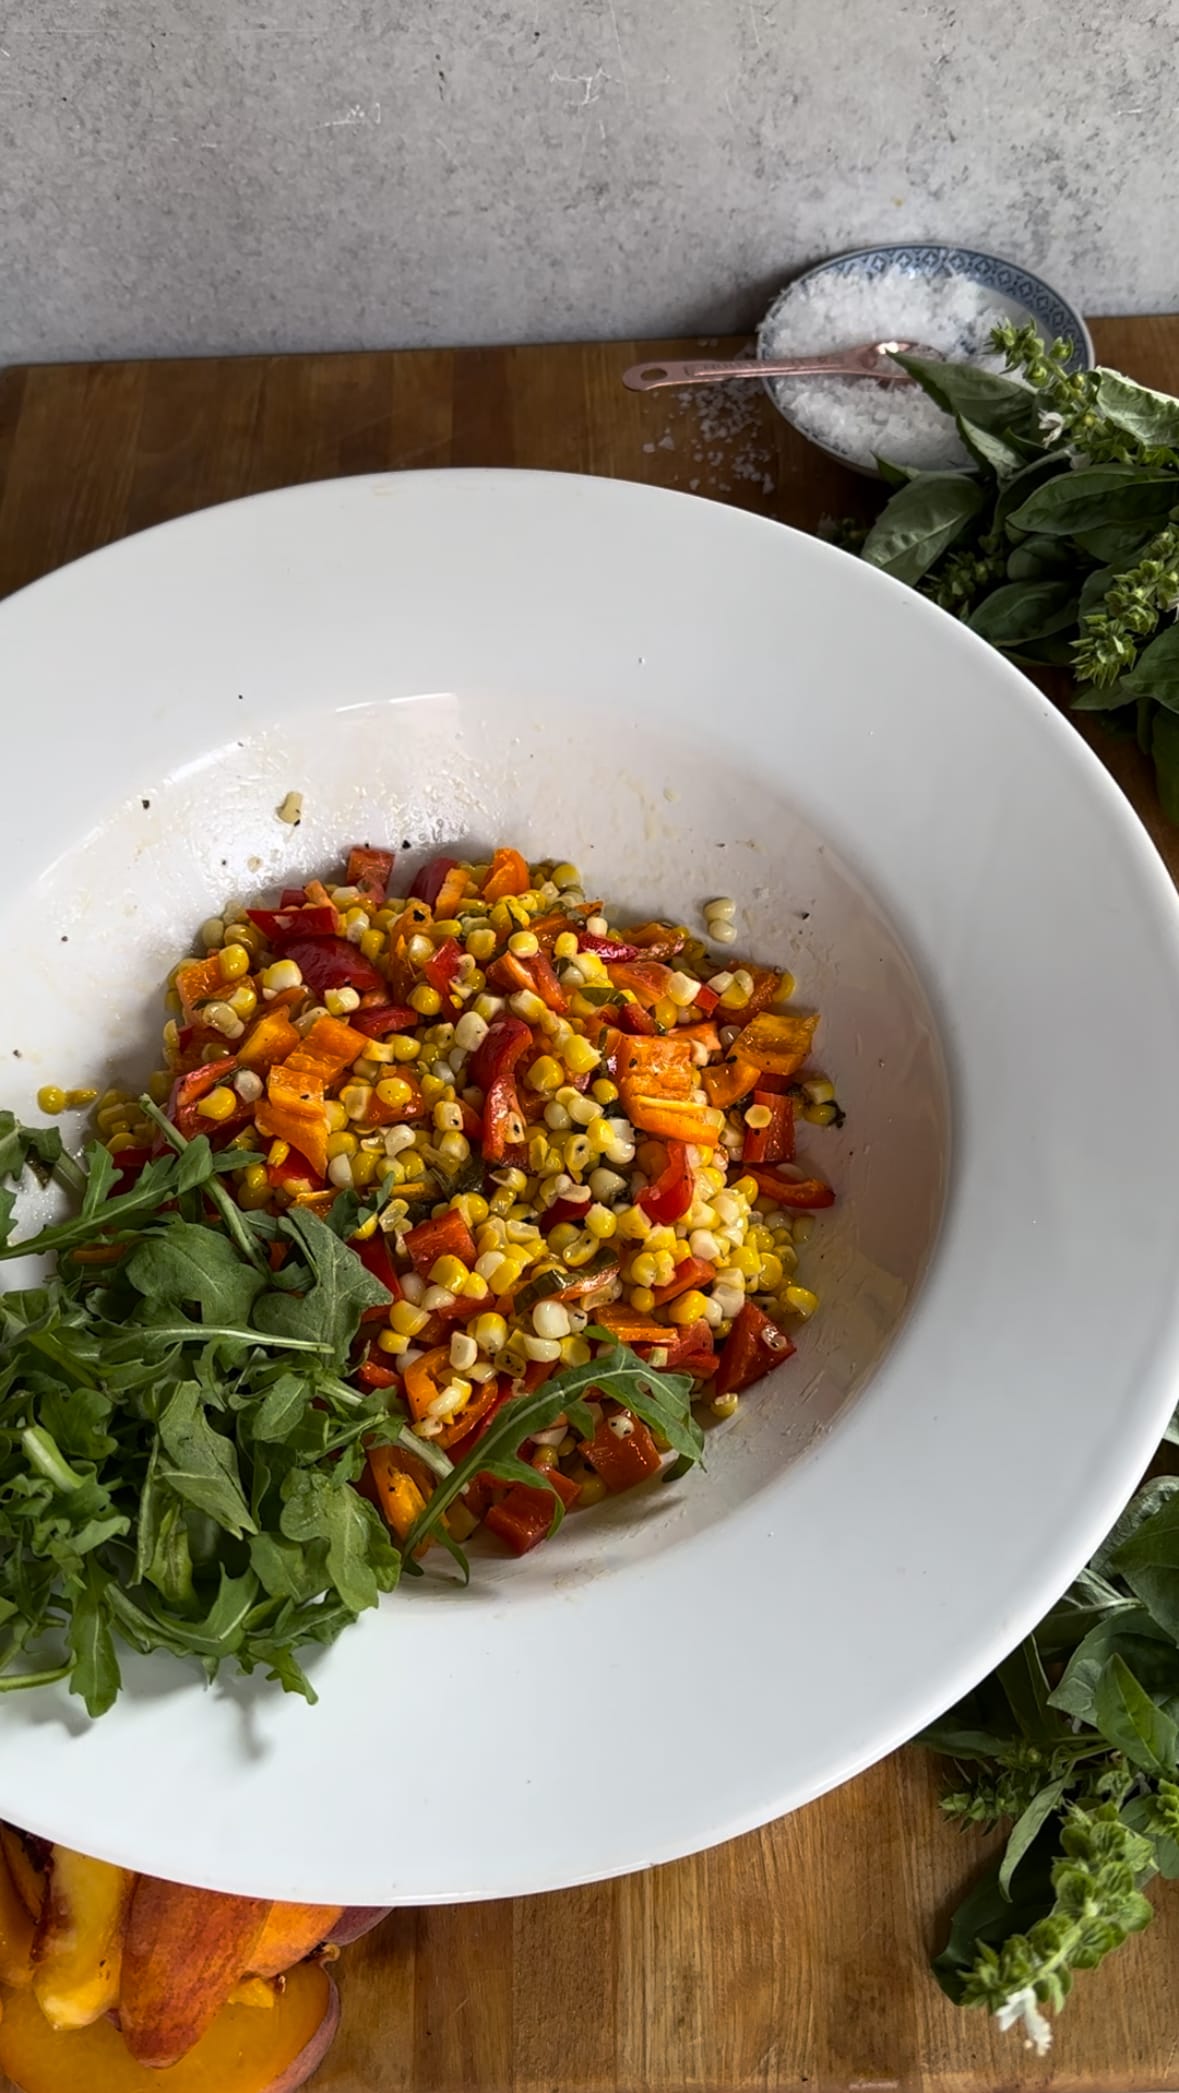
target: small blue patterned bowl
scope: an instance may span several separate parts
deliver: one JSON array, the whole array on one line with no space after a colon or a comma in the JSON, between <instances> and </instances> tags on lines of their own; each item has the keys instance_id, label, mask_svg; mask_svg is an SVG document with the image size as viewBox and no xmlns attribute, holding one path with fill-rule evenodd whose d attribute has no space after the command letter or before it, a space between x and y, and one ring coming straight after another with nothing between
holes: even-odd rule
<instances>
[{"instance_id":1,"label":"small blue patterned bowl","mask_svg":"<svg viewBox=\"0 0 1179 2093\"><path fill-rule=\"evenodd\" d=\"M860 279L867 284L895 270L929 281L958 277L985 292L988 305L1020 325L1030 319L1047 342L1062 336L1073 343L1073 354L1066 368L1071 372L1093 368L1095 361L1093 344L1083 318L1063 296L1037 276L1013 262L981 251L942 244L890 244L856 250L832 257L797 276L783 289L763 320L758 337L758 354L767 358L781 306L803 285L813 285L817 278ZM810 441L840 462L865 469L859 461L804 430ZM765 385L776 407L793 426L795 418L774 380ZM908 327L899 313L895 332L917 339L922 335L919 325Z\"/></svg>"}]
</instances>

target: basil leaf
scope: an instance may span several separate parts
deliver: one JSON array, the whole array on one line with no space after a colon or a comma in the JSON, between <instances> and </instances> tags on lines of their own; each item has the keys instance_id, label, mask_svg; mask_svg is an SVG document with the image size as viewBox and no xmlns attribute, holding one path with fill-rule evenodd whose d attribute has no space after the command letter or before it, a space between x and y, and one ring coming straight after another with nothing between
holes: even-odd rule
<instances>
[{"instance_id":1,"label":"basil leaf","mask_svg":"<svg viewBox=\"0 0 1179 2093\"><path fill-rule=\"evenodd\" d=\"M1107 1571L1117 1575L1116 1556L1134 1537L1179 1491L1179 1476L1161 1475L1148 1480L1135 1494L1092 1559L1088 1569L1091 1576L1103 1579Z\"/></svg>"},{"instance_id":2,"label":"basil leaf","mask_svg":"<svg viewBox=\"0 0 1179 2093\"><path fill-rule=\"evenodd\" d=\"M971 364L923 359L911 354L899 354L893 359L912 376L943 411L961 419L974 430L995 438L1033 442L1039 441L1039 408L1035 393L1022 383Z\"/></svg>"},{"instance_id":3,"label":"basil leaf","mask_svg":"<svg viewBox=\"0 0 1179 2093\"><path fill-rule=\"evenodd\" d=\"M1122 374L1106 367L1099 367L1096 374L1096 407L1107 421L1137 442L1149 447L1179 450L1179 400L1133 382Z\"/></svg>"},{"instance_id":4,"label":"basil leaf","mask_svg":"<svg viewBox=\"0 0 1179 2093\"><path fill-rule=\"evenodd\" d=\"M1075 571L1075 561L1068 541L1040 534L1023 536L1013 547L1007 559L1007 571L1010 581L1041 581L1058 579Z\"/></svg>"},{"instance_id":5,"label":"basil leaf","mask_svg":"<svg viewBox=\"0 0 1179 2093\"><path fill-rule=\"evenodd\" d=\"M1012 1881L1016 1870L1029 1853L1041 1831L1058 1809L1070 1784L1070 1776L1063 1776L1048 1783L1040 1790L1015 1823L1009 1836L998 1874L998 1885L1004 1896L1010 1898Z\"/></svg>"},{"instance_id":6,"label":"basil leaf","mask_svg":"<svg viewBox=\"0 0 1179 2093\"><path fill-rule=\"evenodd\" d=\"M1095 713L1114 713L1137 701L1137 693L1127 687L1123 679L1111 686L1083 685L1069 698L1070 709Z\"/></svg>"},{"instance_id":7,"label":"basil leaf","mask_svg":"<svg viewBox=\"0 0 1179 2093\"><path fill-rule=\"evenodd\" d=\"M1027 1637L995 1671L1022 1733L1034 1741L1052 1741L1060 1734L1061 1726L1054 1717L1047 1679L1034 1637Z\"/></svg>"},{"instance_id":8,"label":"basil leaf","mask_svg":"<svg viewBox=\"0 0 1179 2093\"><path fill-rule=\"evenodd\" d=\"M1176 1771L1179 1728L1142 1687L1120 1654L1115 1653L1103 1668L1097 1680L1094 1697L1095 1724L1105 1738L1146 1773L1167 1774Z\"/></svg>"},{"instance_id":9,"label":"basil leaf","mask_svg":"<svg viewBox=\"0 0 1179 2093\"><path fill-rule=\"evenodd\" d=\"M1171 623L1142 649L1133 668L1121 678L1118 688L1131 696L1151 699L1171 712L1179 711L1179 623Z\"/></svg>"},{"instance_id":10,"label":"basil leaf","mask_svg":"<svg viewBox=\"0 0 1179 2093\"><path fill-rule=\"evenodd\" d=\"M998 1865L989 1870L968 1894L954 1914L945 1945L931 1964L939 1985L954 2002L961 2004L966 1980L974 1966L979 1943L997 1949L1014 1934L1024 1934L1052 1909L1054 1896L1050 1871L1057 1847L1047 1822L1024 1855L1016 1878L1007 1895L1000 1886Z\"/></svg>"},{"instance_id":11,"label":"basil leaf","mask_svg":"<svg viewBox=\"0 0 1179 2093\"><path fill-rule=\"evenodd\" d=\"M1168 1634L1139 1603L1123 1602L1105 1615L1076 1648L1061 1679L1050 1694L1051 1705L1076 1721L1096 1726L1096 1695L1098 1682L1113 1654L1121 1655L1148 1689L1160 1699L1179 1705L1179 1652Z\"/></svg>"},{"instance_id":12,"label":"basil leaf","mask_svg":"<svg viewBox=\"0 0 1179 2093\"><path fill-rule=\"evenodd\" d=\"M977 608L968 620L971 629L994 646L1010 648L1062 631L1077 623L1077 598L1071 585L1062 581L1014 581L996 588Z\"/></svg>"},{"instance_id":13,"label":"basil leaf","mask_svg":"<svg viewBox=\"0 0 1179 2093\"><path fill-rule=\"evenodd\" d=\"M1067 454L1059 450L1042 454L1031 459L1005 481L998 494L994 522L995 533L1005 532L1010 539L1021 539L1023 534L1010 525L1009 519L1039 486L1069 470L1070 462ZM1016 575L1011 578L1025 578Z\"/></svg>"},{"instance_id":14,"label":"basil leaf","mask_svg":"<svg viewBox=\"0 0 1179 2093\"><path fill-rule=\"evenodd\" d=\"M964 475L927 475L909 483L895 493L870 531L862 549L862 557L896 579L911 584L921 579L978 515L985 497L979 482Z\"/></svg>"},{"instance_id":15,"label":"basil leaf","mask_svg":"<svg viewBox=\"0 0 1179 2093\"><path fill-rule=\"evenodd\" d=\"M1179 479L1173 474L1152 474L1139 467L1105 465L1082 468L1053 479L1038 489L1012 514L1010 521L1016 528L1053 535L1075 536L1078 532L1109 525L1163 520L1179 502Z\"/></svg>"},{"instance_id":16,"label":"basil leaf","mask_svg":"<svg viewBox=\"0 0 1179 2093\"><path fill-rule=\"evenodd\" d=\"M1101 563L1122 570L1134 564L1154 534L1153 530L1136 529L1132 526L1114 524L1076 533L1075 542L1080 549Z\"/></svg>"}]
</instances>

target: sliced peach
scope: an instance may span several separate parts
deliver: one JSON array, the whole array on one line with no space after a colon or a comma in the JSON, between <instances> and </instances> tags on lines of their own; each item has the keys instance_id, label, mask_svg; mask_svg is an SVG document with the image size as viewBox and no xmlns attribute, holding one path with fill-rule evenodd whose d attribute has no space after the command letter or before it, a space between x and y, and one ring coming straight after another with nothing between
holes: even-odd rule
<instances>
[{"instance_id":1,"label":"sliced peach","mask_svg":"<svg viewBox=\"0 0 1179 2093\"><path fill-rule=\"evenodd\" d=\"M249 2006L255 2008L270 2009L274 2007L279 1989L277 1982L253 1975L247 1975L239 1979L232 1989L227 2003L231 2006Z\"/></svg>"},{"instance_id":2,"label":"sliced peach","mask_svg":"<svg viewBox=\"0 0 1179 2093\"><path fill-rule=\"evenodd\" d=\"M249 1973L264 1978L278 1976L301 1961L328 1938L343 1914L343 1908L276 1902L272 1906L258 1939L251 1951Z\"/></svg>"},{"instance_id":3,"label":"sliced peach","mask_svg":"<svg viewBox=\"0 0 1179 2093\"><path fill-rule=\"evenodd\" d=\"M33 1993L52 2027L65 2030L87 2027L118 2003L123 1939L135 1878L130 1872L55 1844L50 1855L47 1892L33 1945Z\"/></svg>"},{"instance_id":4,"label":"sliced peach","mask_svg":"<svg viewBox=\"0 0 1179 2093\"><path fill-rule=\"evenodd\" d=\"M165 2070L151 2069L133 2059L114 2024L106 2018L79 2032L62 2033L51 2030L29 1992L8 1993L0 2029L0 2069L22 2093L295 2093L322 2063L339 2024L339 2003L335 1985L319 1965L306 1963L291 1972L272 2012L259 2012L246 2005L224 2007L186 2057Z\"/></svg>"},{"instance_id":5,"label":"sliced peach","mask_svg":"<svg viewBox=\"0 0 1179 2093\"><path fill-rule=\"evenodd\" d=\"M14 1884L30 1917L35 1921L39 1920L45 1892L45 1873L35 1862L23 1832L7 1823L0 1826L0 1847Z\"/></svg>"},{"instance_id":6,"label":"sliced peach","mask_svg":"<svg viewBox=\"0 0 1179 2093\"><path fill-rule=\"evenodd\" d=\"M348 1946L372 1930L391 1914L393 1907L345 1907L338 1921L327 1937L330 1944L340 1947Z\"/></svg>"},{"instance_id":7,"label":"sliced peach","mask_svg":"<svg viewBox=\"0 0 1179 2093\"><path fill-rule=\"evenodd\" d=\"M135 1885L125 1939L118 2015L128 2049L138 2062L158 2069L173 2065L194 2046L226 2002L240 1974L249 1970L252 1951L270 1910L269 1901L210 1892L142 1875Z\"/></svg>"},{"instance_id":8,"label":"sliced peach","mask_svg":"<svg viewBox=\"0 0 1179 2093\"><path fill-rule=\"evenodd\" d=\"M16 1987L26 1987L31 1984L33 1976L32 1951L35 1925L15 1884L5 1855L0 1850L0 1984Z\"/></svg>"}]
</instances>

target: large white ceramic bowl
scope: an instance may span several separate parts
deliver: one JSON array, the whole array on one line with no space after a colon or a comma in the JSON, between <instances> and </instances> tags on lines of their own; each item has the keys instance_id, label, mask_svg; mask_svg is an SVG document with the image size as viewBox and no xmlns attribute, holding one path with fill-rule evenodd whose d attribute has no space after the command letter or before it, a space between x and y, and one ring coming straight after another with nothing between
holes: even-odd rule
<instances>
[{"instance_id":1,"label":"large white ceramic bowl","mask_svg":"<svg viewBox=\"0 0 1179 2093\"><path fill-rule=\"evenodd\" d=\"M2 1103L29 1111L39 1083L140 1072L150 1064L165 966L222 901L328 866L356 838L424 851L502 839L579 861L594 893L675 916L728 892L754 955L787 961L824 1018L820 1041L849 1117L814 1153L841 1196L813 1242L823 1306L794 1359L709 1440L708 1472L579 1518L523 1564L484 1559L468 1592L439 1577L400 1592L315 1662L315 1709L256 1682L207 1689L169 1661L127 1660L125 1697L93 1726L64 1695L5 1695L0 1703L0 1812L39 1832L137 1867L229 1890L354 1903L451 1900L547 1889L663 1861L765 1822L865 1767L970 1686L1031 1626L1095 1545L1148 1458L1176 1396L1179 1328L1179 907L1143 830L1088 750L1019 673L928 603L826 546L736 511L632 485L502 472L350 478L210 511L118 546L39 584L0 609L7 795L0 840ZM283 827L273 810L291 787L304 792L303 826Z\"/></svg>"}]
</instances>

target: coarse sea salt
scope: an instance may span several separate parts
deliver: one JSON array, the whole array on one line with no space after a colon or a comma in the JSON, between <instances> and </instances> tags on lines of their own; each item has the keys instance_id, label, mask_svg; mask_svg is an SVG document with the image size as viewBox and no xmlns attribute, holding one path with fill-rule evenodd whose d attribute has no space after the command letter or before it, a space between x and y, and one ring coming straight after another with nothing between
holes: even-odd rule
<instances>
[{"instance_id":1,"label":"coarse sea salt","mask_svg":"<svg viewBox=\"0 0 1179 2093\"><path fill-rule=\"evenodd\" d=\"M991 293L964 277L951 274L933 278L900 266L873 275L824 273L788 286L763 322L758 351L763 359L829 351L876 340L908 339L941 351L946 357L1000 373L1005 363L988 347L991 330L1010 313L995 307ZM937 469L970 462L952 422L920 388L878 385L869 380L807 379L770 381L778 407L800 432L862 468L872 469L878 457L914 468Z\"/></svg>"}]
</instances>

